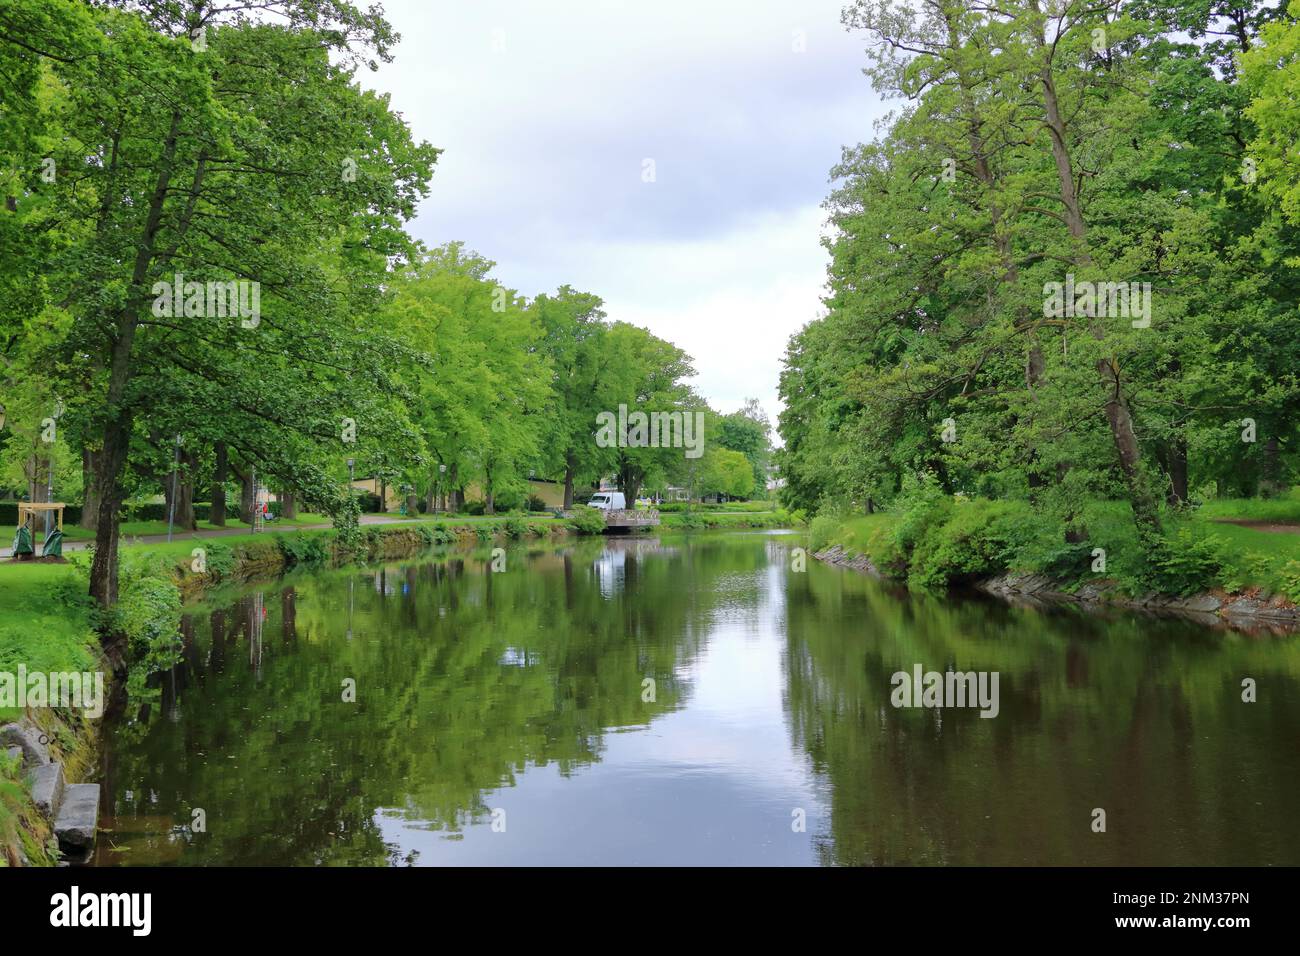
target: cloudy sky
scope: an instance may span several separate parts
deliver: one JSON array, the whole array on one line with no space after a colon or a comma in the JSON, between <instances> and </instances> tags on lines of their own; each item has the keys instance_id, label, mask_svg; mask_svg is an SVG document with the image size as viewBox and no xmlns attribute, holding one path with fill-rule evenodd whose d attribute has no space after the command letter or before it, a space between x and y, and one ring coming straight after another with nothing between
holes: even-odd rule
<instances>
[{"instance_id":1,"label":"cloudy sky","mask_svg":"<svg viewBox=\"0 0 1300 956\"><path fill-rule=\"evenodd\" d=\"M839 22L842 0L554 0L480 0L472 3L386 0L387 16L403 37L393 61L362 81L387 92L418 136L445 150L412 231L430 245L457 239L498 263L498 280L530 297L565 284L603 296L611 318L643 325L694 356L699 391L720 411L733 411L749 396L758 397L776 423L779 362L789 335L818 314L825 269L823 200L842 145L867 140L884 109L862 73L864 37L847 33Z\"/></svg>"}]
</instances>

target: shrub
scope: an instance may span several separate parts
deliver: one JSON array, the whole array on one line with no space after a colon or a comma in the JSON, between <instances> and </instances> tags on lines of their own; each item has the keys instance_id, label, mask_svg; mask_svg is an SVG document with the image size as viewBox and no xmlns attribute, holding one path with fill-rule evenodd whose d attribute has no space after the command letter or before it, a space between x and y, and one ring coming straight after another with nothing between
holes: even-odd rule
<instances>
[{"instance_id":1,"label":"shrub","mask_svg":"<svg viewBox=\"0 0 1300 956\"><path fill-rule=\"evenodd\" d=\"M947 521L953 500L943 490L933 476L927 474L919 481L910 484L895 502L895 511L898 517L894 532L894 546L905 562L910 563L912 553L918 542L928 534L931 528Z\"/></svg>"},{"instance_id":2,"label":"shrub","mask_svg":"<svg viewBox=\"0 0 1300 956\"><path fill-rule=\"evenodd\" d=\"M158 689L146 690L149 674L171 667L179 659L182 643L179 631L182 602L180 591L172 579L167 562L155 556L135 555L124 554L119 573L119 598L117 604L100 619L100 625L125 635L130 661L126 687L128 695L133 700L156 695Z\"/></svg>"},{"instance_id":3,"label":"shrub","mask_svg":"<svg viewBox=\"0 0 1300 956\"><path fill-rule=\"evenodd\" d=\"M546 511L548 507L545 501L539 495L533 494L528 497L526 504L526 509L531 512L537 512Z\"/></svg>"},{"instance_id":4,"label":"shrub","mask_svg":"<svg viewBox=\"0 0 1300 956\"><path fill-rule=\"evenodd\" d=\"M464 509L465 513L472 516L482 516L485 512L485 502L481 500L473 500L466 502Z\"/></svg>"},{"instance_id":5,"label":"shrub","mask_svg":"<svg viewBox=\"0 0 1300 956\"><path fill-rule=\"evenodd\" d=\"M1292 602L1300 602L1300 561L1290 559L1279 574L1282 591Z\"/></svg>"},{"instance_id":6,"label":"shrub","mask_svg":"<svg viewBox=\"0 0 1300 956\"><path fill-rule=\"evenodd\" d=\"M227 578L233 571L235 564L235 558L234 551L230 547L210 539L204 541L202 546L205 551L207 572L221 578Z\"/></svg>"},{"instance_id":7,"label":"shrub","mask_svg":"<svg viewBox=\"0 0 1300 956\"><path fill-rule=\"evenodd\" d=\"M512 515L506 519L504 527L506 535L512 538L524 538L529 532L529 526L526 520L521 516Z\"/></svg>"},{"instance_id":8,"label":"shrub","mask_svg":"<svg viewBox=\"0 0 1300 956\"><path fill-rule=\"evenodd\" d=\"M924 588L940 588L962 580L1005 571L1021 547L1033 532L1024 520L1023 510L1011 502L976 500L955 503L943 509L925 511L924 528L912 551L908 577L909 583ZM946 521L933 520L937 514L946 515Z\"/></svg>"},{"instance_id":9,"label":"shrub","mask_svg":"<svg viewBox=\"0 0 1300 956\"><path fill-rule=\"evenodd\" d=\"M1149 557L1142 584L1160 593L1186 596L1214 586L1223 567L1220 556L1224 549L1224 540L1214 535L1198 538L1187 528L1180 528L1172 538L1165 537Z\"/></svg>"},{"instance_id":10,"label":"shrub","mask_svg":"<svg viewBox=\"0 0 1300 956\"><path fill-rule=\"evenodd\" d=\"M567 522L568 527L580 534L585 535L602 534L605 529L605 519L601 511L585 505L575 505Z\"/></svg>"},{"instance_id":11,"label":"shrub","mask_svg":"<svg viewBox=\"0 0 1300 956\"><path fill-rule=\"evenodd\" d=\"M313 567L325 564L331 555L324 537L319 535L294 535L290 536L276 535L275 541L283 556L288 567L302 566Z\"/></svg>"}]
</instances>

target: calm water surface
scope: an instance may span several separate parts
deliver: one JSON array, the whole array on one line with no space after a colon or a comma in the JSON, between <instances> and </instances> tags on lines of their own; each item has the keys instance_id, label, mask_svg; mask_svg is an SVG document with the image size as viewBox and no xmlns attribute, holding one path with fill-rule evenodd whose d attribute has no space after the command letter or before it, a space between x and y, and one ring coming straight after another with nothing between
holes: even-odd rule
<instances>
[{"instance_id":1,"label":"calm water surface","mask_svg":"<svg viewBox=\"0 0 1300 956\"><path fill-rule=\"evenodd\" d=\"M1300 851L1300 637L1242 634L1147 618L1014 609L985 601L900 594L862 576L811 562L803 574L790 569L798 535L756 533L585 541L508 549L505 572L493 573L488 550L452 552L410 564L303 574L199 608L185 620L185 659L109 727L99 864L267 865L646 864L1298 864ZM1001 713L990 720L971 710L900 710L890 706L891 675L920 663L927 670L998 671ZM1241 680L1257 681L1258 703L1241 702ZM1093 808L1106 809L1107 833L1092 833ZM345 682L355 682L355 702L344 701Z\"/></svg>"}]
</instances>

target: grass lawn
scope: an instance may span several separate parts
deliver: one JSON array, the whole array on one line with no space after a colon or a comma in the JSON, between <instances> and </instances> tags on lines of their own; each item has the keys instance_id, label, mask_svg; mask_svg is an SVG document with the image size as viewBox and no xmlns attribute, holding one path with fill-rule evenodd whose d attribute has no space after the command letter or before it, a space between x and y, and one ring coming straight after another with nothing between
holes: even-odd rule
<instances>
[{"instance_id":1,"label":"grass lawn","mask_svg":"<svg viewBox=\"0 0 1300 956\"><path fill-rule=\"evenodd\" d=\"M94 670L96 657L92 649L98 642L91 628L89 599L84 594L84 582L72 566L56 564L14 564L0 563L0 671L15 673L20 662L29 669L50 672ZM20 715L15 708L0 708L0 724Z\"/></svg>"},{"instance_id":2,"label":"grass lawn","mask_svg":"<svg viewBox=\"0 0 1300 956\"><path fill-rule=\"evenodd\" d=\"M1267 521L1283 524L1300 524L1300 488L1293 488L1285 495L1267 499L1218 499L1207 502L1198 509L1197 516L1205 518Z\"/></svg>"}]
</instances>

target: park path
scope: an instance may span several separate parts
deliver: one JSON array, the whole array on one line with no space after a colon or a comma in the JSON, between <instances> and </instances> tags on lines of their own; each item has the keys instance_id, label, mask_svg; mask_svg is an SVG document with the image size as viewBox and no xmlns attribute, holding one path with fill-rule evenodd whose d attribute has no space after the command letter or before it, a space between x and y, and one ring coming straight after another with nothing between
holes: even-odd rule
<instances>
[{"instance_id":1,"label":"park path","mask_svg":"<svg viewBox=\"0 0 1300 956\"><path fill-rule=\"evenodd\" d=\"M197 540L251 534L247 527L173 533L172 541ZM405 518L374 514L362 514L360 518L360 525L380 525L419 521L420 519ZM169 539L166 534L138 536L122 536L121 545L164 543ZM319 530L333 527L329 524L295 525L281 526L273 523L265 527L266 532ZM94 543L90 540L69 540L65 538L64 547L65 552L85 550ZM12 546L0 548L0 558L12 557Z\"/></svg>"},{"instance_id":2,"label":"park path","mask_svg":"<svg viewBox=\"0 0 1300 956\"><path fill-rule=\"evenodd\" d=\"M1221 523L1231 524L1269 533L1290 534L1300 534L1300 524L1271 522L1266 520L1252 519L1235 519L1219 518L1214 520Z\"/></svg>"}]
</instances>

